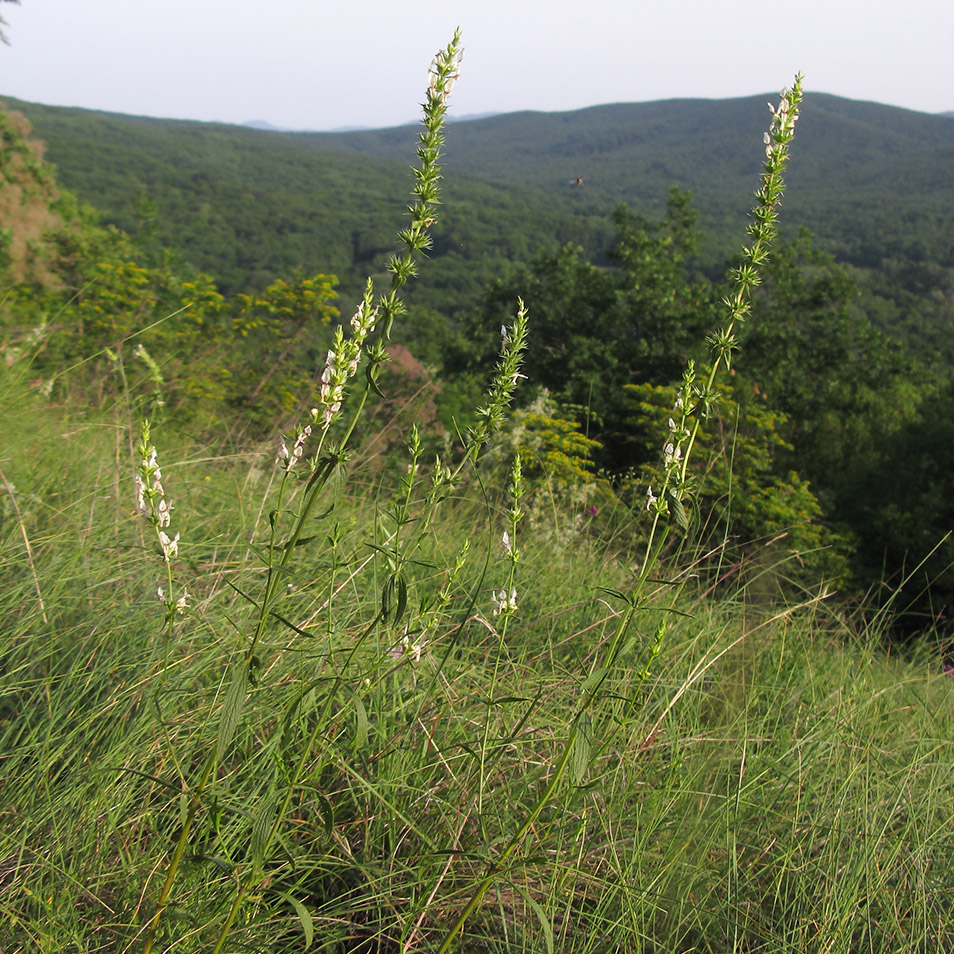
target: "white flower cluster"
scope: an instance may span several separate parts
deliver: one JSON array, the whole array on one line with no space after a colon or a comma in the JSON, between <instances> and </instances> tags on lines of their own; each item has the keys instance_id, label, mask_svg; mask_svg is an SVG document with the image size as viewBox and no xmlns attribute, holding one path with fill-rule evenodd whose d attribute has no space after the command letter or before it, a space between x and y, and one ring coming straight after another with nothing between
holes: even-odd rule
<instances>
[{"instance_id":1,"label":"white flower cluster","mask_svg":"<svg viewBox=\"0 0 954 954\"><path fill-rule=\"evenodd\" d=\"M502 589L499 591L492 591L491 598L494 606L493 615L496 616L513 612L517 610L517 592L514 587L508 593L506 589Z\"/></svg>"},{"instance_id":2,"label":"white flower cluster","mask_svg":"<svg viewBox=\"0 0 954 954\"><path fill-rule=\"evenodd\" d=\"M775 134L782 132L791 132L799 116L798 108L792 109L791 90L786 87L781 90L779 104L777 108L769 101L768 106L772 114L772 120L770 132L774 135L765 134L766 152L767 156L771 158L771 146Z\"/></svg>"},{"instance_id":3,"label":"white flower cluster","mask_svg":"<svg viewBox=\"0 0 954 954\"><path fill-rule=\"evenodd\" d=\"M141 463L135 474L138 511L156 527L164 558L168 562L178 555L179 532L170 537L165 531L170 525L172 507L165 498L161 471L159 466L155 447L149 444L148 426L144 425L142 441L139 448L142 454Z\"/></svg>"},{"instance_id":4,"label":"white flower cluster","mask_svg":"<svg viewBox=\"0 0 954 954\"><path fill-rule=\"evenodd\" d=\"M691 385L693 368L690 366L688 375L677 394L673 408L675 417L670 416L668 420L668 434L663 450L664 490L668 487L680 485L680 471L684 453L683 448L690 435L684 423L687 412L691 413L695 405ZM651 484L646 491L646 510L661 514L669 514L669 507L665 493L662 499L654 493Z\"/></svg>"},{"instance_id":5,"label":"white flower cluster","mask_svg":"<svg viewBox=\"0 0 954 954\"><path fill-rule=\"evenodd\" d=\"M283 464L286 471L291 471L303 456L305 442L312 432L312 425L307 425L303 428L299 426L296 432L296 438L290 451L287 446L284 438L280 439L280 444L278 454L276 458L276 464ZM313 409L312 414L318 413Z\"/></svg>"},{"instance_id":6,"label":"white flower cluster","mask_svg":"<svg viewBox=\"0 0 954 954\"><path fill-rule=\"evenodd\" d=\"M413 662L418 662L421 658L423 652L426 647L427 643L424 637L424 633L413 634L409 634L408 627L404 627L402 638L387 654L394 659L399 659L406 654L409 654ZM412 636L417 637L412 640Z\"/></svg>"},{"instance_id":7,"label":"white flower cluster","mask_svg":"<svg viewBox=\"0 0 954 954\"><path fill-rule=\"evenodd\" d=\"M187 590L183 590L183 594L178 599L174 601L173 607L177 613L182 614L188 607L189 594ZM160 585L157 589L157 595L160 601L168 608L170 601L166 599L164 588Z\"/></svg>"},{"instance_id":8,"label":"white flower cluster","mask_svg":"<svg viewBox=\"0 0 954 954\"><path fill-rule=\"evenodd\" d=\"M437 54L431 62L428 72L428 96L441 98L441 104L445 106L453 88L460 76L460 67L464 52L460 50L454 59L442 69L445 58L442 52Z\"/></svg>"},{"instance_id":9,"label":"white flower cluster","mask_svg":"<svg viewBox=\"0 0 954 954\"><path fill-rule=\"evenodd\" d=\"M155 529L164 560L167 566L167 581L171 586L171 562L178 557L180 536L178 531L171 535L167 532L170 528L172 507L166 499L156 450L150 439L150 423L143 420L140 439L137 449L140 456L140 462L134 475L137 499L137 509ZM164 587L160 584L155 592L165 607L168 621L177 613L182 615L188 607L189 595L185 588L178 598L168 595Z\"/></svg>"},{"instance_id":10,"label":"white flower cluster","mask_svg":"<svg viewBox=\"0 0 954 954\"><path fill-rule=\"evenodd\" d=\"M352 337L345 341L339 325L332 348L328 351L325 368L322 373L319 400L321 407L312 410L313 420L322 419L322 427L326 429L340 410L345 384L357 371L361 355L361 350L368 335L374 331L378 310L371 307L371 287L369 282L364 299L351 320Z\"/></svg>"},{"instance_id":11,"label":"white flower cluster","mask_svg":"<svg viewBox=\"0 0 954 954\"><path fill-rule=\"evenodd\" d=\"M369 280L363 301L351 320L352 337L346 341L340 325L336 330L332 346L327 353L326 362L321 374L318 406L310 409L311 423L297 428L294 442L289 449L284 436L280 441L275 463L283 466L289 473L303 457L305 443L312 432L312 426L320 423L321 430L327 430L341 410L346 382L356 373L360 362L361 352L368 335L374 331L378 310L372 307L372 288Z\"/></svg>"}]
</instances>

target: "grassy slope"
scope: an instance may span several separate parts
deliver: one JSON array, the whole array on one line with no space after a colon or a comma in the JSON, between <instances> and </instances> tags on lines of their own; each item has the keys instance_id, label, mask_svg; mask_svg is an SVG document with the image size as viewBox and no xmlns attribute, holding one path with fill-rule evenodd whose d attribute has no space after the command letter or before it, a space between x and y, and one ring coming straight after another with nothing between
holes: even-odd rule
<instances>
[{"instance_id":1,"label":"grassy slope","mask_svg":"<svg viewBox=\"0 0 954 954\"><path fill-rule=\"evenodd\" d=\"M466 950L520 952L544 950L549 933L561 952L633 951L914 952L954 945L950 852L954 842L954 684L929 660L905 664L872 651L817 599L764 613L743 590L702 598L692 583L656 594L637 618L631 645L587 732L594 760L581 790L568 783L503 872L470 927ZM213 742L230 663L243 649L249 610L227 581L254 595L262 583L248 539L263 540L271 451L227 460L175 446L161 427L155 433L181 547L173 576L192 593L192 607L167 637L154 591L162 563L135 513L126 412L43 406L3 370L0 468L7 483L0 501L2 664L0 707L0 946L5 952L136 951L180 817L179 796ZM482 504L475 488L446 510L413 575L410 603L431 592L463 539L472 542L471 562L452 598L453 624L433 631L421 662L393 661L385 652L400 630L377 629L316 752L315 780L304 787L266 881L232 939L256 949L300 951L306 918L326 951L355 951L362 936L426 944L439 938L468 896L484 864L530 810L564 745L584 673L611 633L619 611L599 587L625 588L632 556L621 549L605 513L579 527L572 513L532 505L519 568L520 610L502 642L488 595L502 572L499 509ZM334 561L323 535L294 564L298 590L280 609L312 638L269 633L259 681L214 793L219 814L201 813L167 930L175 952L209 948L209 923L221 923L220 898L231 896L230 866L247 864L249 818L262 811L277 737L298 746L309 719L287 721L302 684L336 669L378 609L385 562L367 544L383 544L382 486L365 487L360 456L353 476L329 497L338 538ZM644 683L635 674L648 660L650 636L663 618L669 631ZM323 608L334 578L333 611Z\"/></svg>"}]
</instances>

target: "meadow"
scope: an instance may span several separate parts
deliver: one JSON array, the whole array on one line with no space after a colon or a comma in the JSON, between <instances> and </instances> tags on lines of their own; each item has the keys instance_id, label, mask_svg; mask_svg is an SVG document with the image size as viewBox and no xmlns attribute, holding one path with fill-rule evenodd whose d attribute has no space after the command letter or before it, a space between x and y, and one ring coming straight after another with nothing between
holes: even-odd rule
<instances>
[{"instance_id":1,"label":"meadow","mask_svg":"<svg viewBox=\"0 0 954 954\"><path fill-rule=\"evenodd\" d=\"M438 219L445 113L459 65L459 36L432 62L410 210L393 258L303 377L308 389L291 402L277 395L271 434L169 406L173 377L202 374L99 305L126 348L54 364L56 316L31 328L23 288L5 304L24 309L16 337L9 331L0 372L0 735L0 951L7 952L519 952L907 952L954 949L954 688L933 630L897 650L886 638L890 606L848 604L825 579L805 576L809 556L774 537L752 542L706 534L694 464L777 234L776 219L801 96L801 78L783 92L752 152L765 155L748 233L704 351L667 394L653 481L628 498L580 467L582 435L542 412L535 445L514 403L534 348L533 312L514 299L470 422L438 441L421 426L414 402L385 422L373 410L381 398L390 336ZM110 387L89 369L111 368Z\"/></svg>"}]
</instances>

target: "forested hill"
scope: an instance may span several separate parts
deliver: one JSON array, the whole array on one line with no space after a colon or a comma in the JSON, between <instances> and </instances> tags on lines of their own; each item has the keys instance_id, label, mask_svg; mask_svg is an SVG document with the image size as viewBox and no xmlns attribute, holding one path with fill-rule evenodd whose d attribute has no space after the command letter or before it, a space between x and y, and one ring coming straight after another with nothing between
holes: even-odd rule
<instances>
[{"instance_id":1,"label":"forested hill","mask_svg":"<svg viewBox=\"0 0 954 954\"><path fill-rule=\"evenodd\" d=\"M624 202L639 210L662 211L669 186L691 190L705 231L709 233L709 257L732 247L743 226L760 159L756 148L768 118L768 95L716 101L697 99L609 105L562 113L519 112L453 126L447 167L502 182L537 186L563 196L582 177L576 206L597 211ZM949 225L954 208L954 126L947 118L822 94L808 94L803 106L783 217L787 226L804 225L817 234L822 246L843 260L865 268L878 268L883 260L904 254L954 267ZM409 152L415 133L413 126L396 129L332 134L296 134L325 149L349 148L361 153L396 158Z\"/></svg>"},{"instance_id":2,"label":"forested hill","mask_svg":"<svg viewBox=\"0 0 954 954\"><path fill-rule=\"evenodd\" d=\"M748 210L748 197L759 170L758 143L768 120L768 94L729 100L670 100L646 103L608 105L561 113L521 112L458 124L451 128L446 167L497 181L531 185L564 195L578 177L584 178L577 202L591 209L604 209L622 201L638 208L664 208L667 189L673 184L691 190L702 215L703 227L737 226ZM950 254L949 218L954 208L954 125L945 117L823 94L805 96L787 192L785 218L816 231L830 250L868 265L875 264L886 241L917 238L936 253ZM325 150L344 150L403 160L412 150L416 129L406 126L392 129L341 133L302 133L295 136Z\"/></svg>"},{"instance_id":3,"label":"forested hill","mask_svg":"<svg viewBox=\"0 0 954 954\"><path fill-rule=\"evenodd\" d=\"M411 125L382 130L329 133L270 132L229 125L152 119L6 101L27 115L63 183L130 233L153 228L157 242L178 249L187 261L214 274L227 291L260 286L294 268L337 272L344 281L380 266L402 212L418 131ZM486 281L543 247L575 242L597 259L611 231L606 216L619 201L650 217L662 212L670 186L690 189L707 239L702 259L715 264L738 247L759 168L761 135L768 122L767 95L728 100L680 100L600 106L567 113L516 113L457 123L447 128L445 213L431 265L417 296L448 313L471 304ZM822 249L916 293L948 291L954 263L950 227L954 217L954 125L948 118L812 93L804 101L782 218L789 235L803 224L814 232Z\"/></svg>"}]
</instances>

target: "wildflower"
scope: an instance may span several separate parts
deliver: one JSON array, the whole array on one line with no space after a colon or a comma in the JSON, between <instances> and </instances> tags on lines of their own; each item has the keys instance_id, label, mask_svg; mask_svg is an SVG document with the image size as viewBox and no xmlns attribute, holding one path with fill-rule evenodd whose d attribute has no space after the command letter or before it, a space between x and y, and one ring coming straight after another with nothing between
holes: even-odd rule
<instances>
[{"instance_id":1,"label":"wildflower","mask_svg":"<svg viewBox=\"0 0 954 954\"><path fill-rule=\"evenodd\" d=\"M658 502L658 498L653 492L651 485L647 488L647 497L646 510L652 510L654 506Z\"/></svg>"},{"instance_id":2,"label":"wildflower","mask_svg":"<svg viewBox=\"0 0 954 954\"><path fill-rule=\"evenodd\" d=\"M458 51L452 59L447 56L442 55L443 51L435 56L428 69L428 91L429 97L440 98L441 105L445 105L456 82L460 76L460 65L462 61L462 51Z\"/></svg>"},{"instance_id":3,"label":"wildflower","mask_svg":"<svg viewBox=\"0 0 954 954\"><path fill-rule=\"evenodd\" d=\"M161 470L158 463L156 448L150 443L150 426L148 421L143 421L140 440L138 447L141 462L134 475L137 509L158 530L170 526L172 506L165 498Z\"/></svg>"},{"instance_id":4,"label":"wildflower","mask_svg":"<svg viewBox=\"0 0 954 954\"><path fill-rule=\"evenodd\" d=\"M325 365L320 376L319 406L311 409L311 422L316 423L321 419L322 429L327 429L341 410L346 382L356 373L360 360L362 348L368 335L373 333L379 309L372 307L372 286L369 279L363 300L350 322L353 333L352 337L346 341L340 326L336 330L332 346L327 353Z\"/></svg>"},{"instance_id":5,"label":"wildflower","mask_svg":"<svg viewBox=\"0 0 954 954\"><path fill-rule=\"evenodd\" d=\"M148 517L152 514L146 500L146 485L140 474L136 473L134 478L137 492L137 508L142 515Z\"/></svg>"},{"instance_id":6,"label":"wildflower","mask_svg":"<svg viewBox=\"0 0 954 954\"><path fill-rule=\"evenodd\" d=\"M163 552L164 557L167 562L174 558L178 555L179 532L175 533L174 537L170 538L165 532L160 530L159 533L159 539Z\"/></svg>"},{"instance_id":7,"label":"wildflower","mask_svg":"<svg viewBox=\"0 0 954 954\"><path fill-rule=\"evenodd\" d=\"M173 609L181 615L188 607L188 601L190 596L187 590L183 590L182 594L177 600L173 601L166 598L164 587L160 585L157 588L157 594L158 598L170 613Z\"/></svg>"},{"instance_id":8,"label":"wildflower","mask_svg":"<svg viewBox=\"0 0 954 954\"><path fill-rule=\"evenodd\" d=\"M597 516L599 511L597 505L591 505L586 508L586 512L589 516L593 517Z\"/></svg>"},{"instance_id":9,"label":"wildflower","mask_svg":"<svg viewBox=\"0 0 954 954\"><path fill-rule=\"evenodd\" d=\"M418 641L412 642L409 641L409 637L405 637L405 646L410 652L412 661L416 662L420 661L421 656L426 645L426 642L422 639Z\"/></svg>"},{"instance_id":10,"label":"wildflower","mask_svg":"<svg viewBox=\"0 0 954 954\"><path fill-rule=\"evenodd\" d=\"M280 445L276 463L284 463L285 470L290 472L301 459L303 455L304 446L305 442L312 432L312 425L308 425L303 428L298 428L295 441L290 452L283 438L280 441Z\"/></svg>"},{"instance_id":11,"label":"wildflower","mask_svg":"<svg viewBox=\"0 0 954 954\"><path fill-rule=\"evenodd\" d=\"M496 616L512 612L517 609L517 591L513 587L508 594L506 589L502 589L498 592L492 591L492 601L494 605L493 615Z\"/></svg>"},{"instance_id":12,"label":"wildflower","mask_svg":"<svg viewBox=\"0 0 954 954\"><path fill-rule=\"evenodd\" d=\"M409 634L407 625L405 626L401 640L387 652L392 659L400 659L404 654L409 654L413 662L419 661L427 644L423 633L419 634ZM413 635L419 636L417 640L412 640Z\"/></svg>"},{"instance_id":13,"label":"wildflower","mask_svg":"<svg viewBox=\"0 0 954 954\"><path fill-rule=\"evenodd\" d=\"M508 532L504 531L502 538L502 542L505 550L508 554L512 553L513 548L511 540Z\"/></svg>"}]
</instances>

